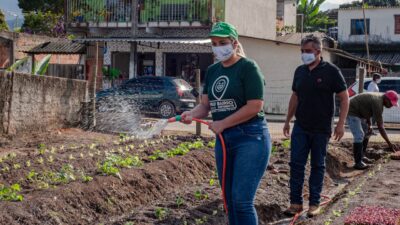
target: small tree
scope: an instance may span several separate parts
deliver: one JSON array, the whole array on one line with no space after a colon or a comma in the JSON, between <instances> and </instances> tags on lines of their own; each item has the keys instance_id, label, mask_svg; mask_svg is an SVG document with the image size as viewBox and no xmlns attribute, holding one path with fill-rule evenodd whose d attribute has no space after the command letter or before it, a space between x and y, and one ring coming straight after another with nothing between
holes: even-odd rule
<instances>
[{"instance_id":1,"label":"small tree","mask_svg":"<svg viewBox=\"0 0 400 225\"><path fill-rule=\"evenodd\" d=\"M9 29L7 24L5 20L5 17L2 11L0 9L0 31L8 31Z\"/></svg>"}]
</instances>

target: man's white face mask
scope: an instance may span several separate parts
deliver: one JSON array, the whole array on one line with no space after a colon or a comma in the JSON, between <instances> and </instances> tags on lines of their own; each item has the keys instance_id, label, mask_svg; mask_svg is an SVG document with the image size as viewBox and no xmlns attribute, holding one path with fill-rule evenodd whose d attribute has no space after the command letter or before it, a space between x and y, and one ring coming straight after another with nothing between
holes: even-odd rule
<instances>
[{"instance_id":1,"label":"man's white face mask","mask_svg":"<svg viewBox=\"0 0 400 225\"><path fill-rule=\"evenodd\" d=\"M313 63L316 59L315 55L312 53L302 53L301 56L302 60L305 65L309 65Z\"/></svg>"}]
</instances>

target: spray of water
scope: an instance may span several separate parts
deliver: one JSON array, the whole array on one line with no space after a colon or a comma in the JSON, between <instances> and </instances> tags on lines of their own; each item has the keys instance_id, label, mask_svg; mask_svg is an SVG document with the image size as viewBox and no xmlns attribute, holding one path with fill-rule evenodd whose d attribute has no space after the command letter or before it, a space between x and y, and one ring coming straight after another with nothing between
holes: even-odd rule
<instances>
[{"instance_id":1,"label":"spray of water","mask_svg":"<svg viewBox=\"0 0 400 225\"><path fill-rule=\"evenodd\" d=\"M167 120L161 120L145 121L140 111L142 107L135 98L135 96L122 94L119 92L115 92L114 94L98 99L96 107L97 108L96 119L96 130L105 132L120 133L124 133L139 139L148 139L160 134L163 129L167 126L168 122Z\"/></svg>"}]
</instances>

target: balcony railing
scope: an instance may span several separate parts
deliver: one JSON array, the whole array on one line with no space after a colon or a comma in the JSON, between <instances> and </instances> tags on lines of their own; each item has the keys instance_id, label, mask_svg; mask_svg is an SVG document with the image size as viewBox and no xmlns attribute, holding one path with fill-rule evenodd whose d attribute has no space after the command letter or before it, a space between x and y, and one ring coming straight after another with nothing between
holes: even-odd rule
<instances>
[{"instance_id":1,"label":"balcony railing","mask_svg":"<svg viewBox=\"0 0 400 225\"><path fill-rule=\"evenodd\" d=\"M205 26L210 25L212 21L224 19L225 0L139 0L140 4L140 8L138 11L139 26L152 26L156 27L163 26ZM67 0L66 8L67 22L71 26L113 27L130 27L132 16L132 0Z\"/></svg>"},{"instance_id":2,"label":"balcony railing","mask_svg":"<svg viewBox=\"0 0 400 225\"><path fill-rule=\"evenodd\" d=\"M67 13L68 23L75 23L79 24L86 23L126 23L131 22L132 14L132 4L131 0L67 0Z\"/></svg>"},{"instance_id":3,"label":"balcony railing","mask_svg":"<svg viewBox=\"0 0 400 225\"><path fill-rule=\"evenodd\" d=\"M140 11L140 24L152 24L159 25L163 23L179 23L186 22L191 24L196 23L199 25L208 25L211 21L211 0L164 0L160 1L148 0L144 0L144 3Z\"/></svg>"}]
</instances>

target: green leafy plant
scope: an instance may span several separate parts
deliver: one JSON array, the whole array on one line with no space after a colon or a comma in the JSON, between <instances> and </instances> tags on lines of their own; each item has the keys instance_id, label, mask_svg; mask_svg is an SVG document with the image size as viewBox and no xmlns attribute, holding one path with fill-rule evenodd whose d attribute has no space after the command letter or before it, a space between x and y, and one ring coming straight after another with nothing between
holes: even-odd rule
<instances>
[{"instance_id":1,"label":"green leafy plant","mask_svg":"<svg viewBox=\"0 0 400 225\"><path fill-rule=\"evenodd\" d=\"M20 185L18 184L14 184L8 187L3 185L0 185L0 200L3 201L23 201L23 195L19 194L18 194L21 190Z\"/></svg>"},{"instance_id":2,"label":"green leafy plant","mask_svg":"<svg viewBox=\"0 0 400 225\"><path fill-rule=\"evenodd\" d=\"M167 217L168 213L168 210L164 208L156 208L155 213L155 217L159 220L163 220Z\"/></svg>"},{"instance_id":3,"label":"green leafy plant","mask_svg":"<svg viewBox=\"0 0 400 225\"><path fill-rule=\"evenodd\" d=\"M34 66L34 71L32 73L35 75L41 75L41 76L45 74L49 65L50 61L50 60L52 56L50 53L49 55L45 56L42 60L38 62L38 64Z\"/></svg>"},{"instance_id":4,"label":"green leafy plant","mask_svg":"<svg viewBox=\"0 0 400 225\"><path fill-rule=\"evenodd\" d=\"M183 205L185 204L185 202L183 198L179 196L176 198L176 204L178 208Z\"/></svg>"},{"instance_id":5,"label":"green leafy plant","mask_svg":"<svg viewBox=\"0 0 400 225\"><path fill-rule=\"evenodd\" d=\"M286 149L290 148L291 144L291 142L289 138L288 140L286 140L282 142L282 146Z\"/></svg>"},{"instance_id":6,"label":"green leafy plant","mask_svg":"<svg viewBox=\"0 0 400 225\"><path fill-rule=\"evenodd\" d=\"M116 167L115 167L113 163L109 161L105 161L105 162L98 166L99 171L103 174L106 175L112 175L117 177L122 180L122 178L120 174L120 170Z\"/></svg>"},{"instance_id":7,"label":"green leafy plant","mask_svg":"<svg viewBox=\"0 0 400 225\"><path fill-rule=\"evenodd\" d=\"M211 142L208 142L207 146L211 148L215 148L215 143L217 142L213 141L209 141Z\"/></svg>"},{"instance_id":8,"label":"green leafy plant","mask_svg":"<svg viewBox=\"0 0 400 225\"><path fill-rule=\"evenodd\" d=\"M209 197L207 193L203 193L203 191L201 190L197 190L194 194L196 200L200 201L203 200L208 199Z\"/></svg>"},{"instance_id":9,"label":"green leafy plant","mask_svg":"<svg viewBox=\"0 0 400 225\"><path fill-rule=\"evenodd\" d=\"M93 177L87 175L83 172L81 172L81 180L85 183L87 183L93 180Z\"/></svg>"}]
</instances>

